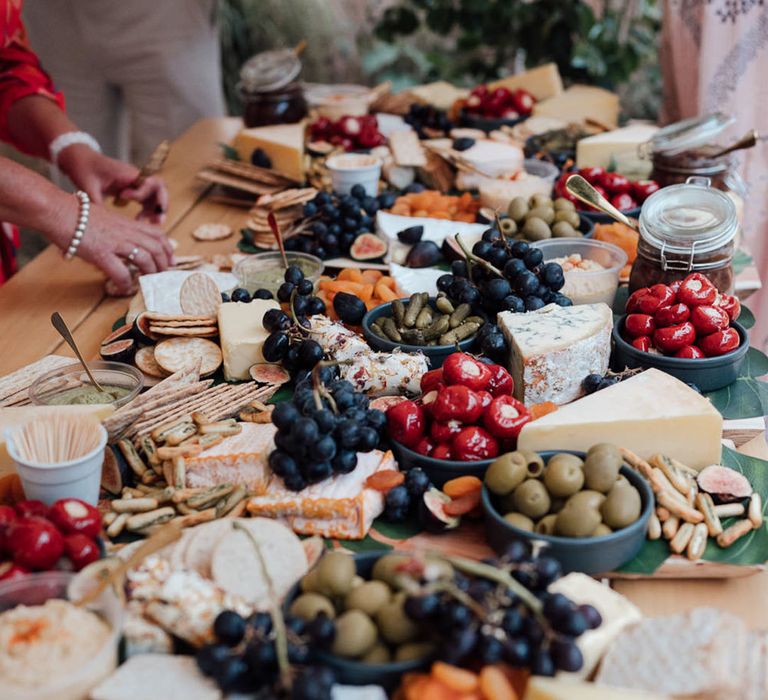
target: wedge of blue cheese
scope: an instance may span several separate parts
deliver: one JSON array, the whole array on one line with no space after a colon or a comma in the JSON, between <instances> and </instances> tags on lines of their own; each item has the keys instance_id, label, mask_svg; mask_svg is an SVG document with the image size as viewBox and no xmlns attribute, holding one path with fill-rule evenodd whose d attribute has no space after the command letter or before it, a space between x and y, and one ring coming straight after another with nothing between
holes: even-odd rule
<instances>
[{"instance_id":1,"label":"wedge of blue cheese","mask_svg":"<svg viewBox=\"0 0 768 700\"><path fill-rule=\"evenodd\" d=\"M528 405L549 401L561 405L573 401L583 394L582 381L590 373L604 374L608 370L612 324L612 312L605 303L564 307L550 304L536 311L524 313L501 312L498 316L498 323L510 346L509 368L515 383L514 396Z\"/></svg>"}]
</instances>

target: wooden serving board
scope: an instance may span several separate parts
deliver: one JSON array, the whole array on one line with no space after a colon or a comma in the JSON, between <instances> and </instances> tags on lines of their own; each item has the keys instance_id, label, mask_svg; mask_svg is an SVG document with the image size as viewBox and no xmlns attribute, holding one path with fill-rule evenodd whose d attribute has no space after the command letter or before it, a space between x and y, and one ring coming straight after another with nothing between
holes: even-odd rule
<instances>
[{"instance_id":1,"label":"wooden serving board","mask_svg":"<svg viewBox=\"0 0 768 700\"><path fill-rule=\"evenodd\" d=\"M749 577L766 570L766 565L735 565L703 560L691 561L684 557L677 555L672 555L650 576L639 574L624 573L617 571L605 573L601 576L613 580L680 579L725 579Z\"/></svg>"}]
</instances>

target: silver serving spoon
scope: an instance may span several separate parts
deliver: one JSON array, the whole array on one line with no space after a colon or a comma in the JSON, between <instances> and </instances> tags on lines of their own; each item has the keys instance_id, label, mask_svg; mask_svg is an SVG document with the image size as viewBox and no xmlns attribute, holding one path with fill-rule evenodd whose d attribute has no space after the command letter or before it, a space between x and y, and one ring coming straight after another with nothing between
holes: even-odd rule
<instances>
[{"instance_id":1,"label":"silver serving spoon","mask_svg":"<svg viewBox=\"0 0 768 700\"><path fill-rule=\"evenodd\" d=\"M65 321L58 312L54 312L51 317L51 323L74 352L84 369L93 385L102 393L109 394L97 381L89 368L76 344L72 335Z\"/></svg>"},{"instance_id":2,"label":"silver serving spoon","mask_svg":"<svg viewBox=\"0 0 768 700\"><path fill-rule=\"evenodd\" d=\"M631 228L636 231L639 231L638 225L636 221L626 216L614 206L580 175L574 174L567 179L565 186L568 192L581 201L594 207L607 214L617 221Z\"/></svg>"}]
</instances>

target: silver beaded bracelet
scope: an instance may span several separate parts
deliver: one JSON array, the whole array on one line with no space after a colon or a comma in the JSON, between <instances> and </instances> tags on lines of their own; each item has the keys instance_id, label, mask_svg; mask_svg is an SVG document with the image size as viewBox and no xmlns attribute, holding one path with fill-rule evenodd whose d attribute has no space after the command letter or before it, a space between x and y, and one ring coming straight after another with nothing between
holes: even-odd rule
<instances>
[{"instance_id":1,"label":"silver beaded bracelet","mask_svg":"<svg viewBox=\"0 0 768 700\"><path fill-rule=\"evenodd\" d=\"M77 225L72 239L69 246L64 254L65 260L70 260L75 257L79 246L86 230L89 218L90 206L90 199L87 193L83 191L77 191L75 194L79 201L79 212Z\"/></svg>"}]
</instances>

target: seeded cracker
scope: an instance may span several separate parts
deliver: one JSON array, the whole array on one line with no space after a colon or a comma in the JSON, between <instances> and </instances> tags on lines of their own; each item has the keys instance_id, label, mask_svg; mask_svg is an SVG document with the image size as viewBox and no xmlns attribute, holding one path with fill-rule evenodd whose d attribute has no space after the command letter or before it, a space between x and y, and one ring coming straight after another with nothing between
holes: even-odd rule
<instances>
[{"instance_id":1,"label":"seeded cracker","mask_svg":"<svg viewBox=\"0 0 768 700\"><path fill-rule=\"evenodd\" d=\"M231 227L225 224L217 223L200 224L193 232L193 238L199 241L214 241L226 239L232 235L233 231Z\"/></svg>"},{"instance_id":2,"label":"seeded cracker","mask_svg":"<svg viewBox=\"0 0 768 700\"><path fill-rule=\"evenodd\" d=\"M218 335L218 326L189 326L183 327L167 325L156 326L151 324L150 329L152 333L163 336L194 337L213 337Z\"/></svg>"},{"instance_id":3,"label":"seeded cracker","mask_svg":"<svg viewBox=\"0 0 768 700\"><path fill-rule=\"evenodd\" d=\"M216 316L221 300L221 295L217 285L212 278L204 273L193 273L183 282L180 292L180 304L184 314Z\"/></svg>"},{"instance_id":4,"label":"seeded cracker","mask_svg":"<svg viewBox=\"0 0 768 700\"><path fill-rule=\"evenodd\" d=\"M158 343L155 347L155 360L160 367L168 372L176 372L187 367L199 359L201 363L200 375L205 376L214 373L222 363L222 354L218 345L209 340L198 338L171 338Z\"/></svg>"}]
</instances>

